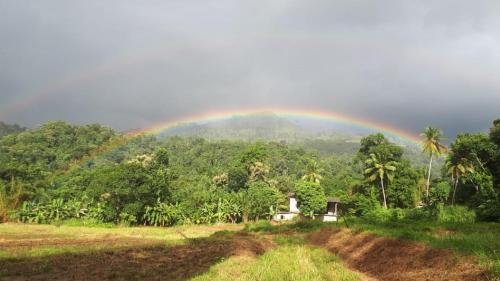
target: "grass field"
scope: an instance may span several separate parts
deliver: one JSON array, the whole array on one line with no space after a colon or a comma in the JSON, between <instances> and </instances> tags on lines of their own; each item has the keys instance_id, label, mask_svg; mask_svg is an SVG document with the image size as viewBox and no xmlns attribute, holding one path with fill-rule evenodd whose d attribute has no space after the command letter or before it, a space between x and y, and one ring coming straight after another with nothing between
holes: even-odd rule
<instances>
[{"instance_id":1,"label":"grass field","mask_svg":"<svg viewBox=\"0 0 500 281\"><path fill-rule=\"evenodd\" d=\"M352 221L349 229L344 228L342 224L300 223L274 226L267 223L246 225L181 226L169 228L141 227L96 227L8 224L0 224L0 280L212 280L403 280L425 280L431 276L445 276L450 280L498 280L498 259L500 228L498 224L450 225L437 225L426 223L376 225ZM405 239L380 238L386 236Z\"/></svg>"}]
</instances>

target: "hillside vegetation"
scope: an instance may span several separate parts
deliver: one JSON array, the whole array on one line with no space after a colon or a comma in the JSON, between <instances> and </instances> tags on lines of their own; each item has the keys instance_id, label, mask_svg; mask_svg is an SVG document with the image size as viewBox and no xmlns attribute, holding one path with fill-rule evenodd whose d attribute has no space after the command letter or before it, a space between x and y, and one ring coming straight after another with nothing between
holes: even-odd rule
<instances>
[{"instance_id":1,"label":"hillside vegetation","mask_svg":"<svg viewBox=\"0 0 500 281\"><path fill-rule=\"evenodd\" d=\"M490 134L462 134L452 143L447 158L447 166L440 173L428 175L426 167L412 164L404 148L390 142L383 134L375 134L362 138L355 154L318 149L313 145L288 144L281 142L222 140L207 140L195 137L177 137L159 138L145 135L129 138L100 125L73 126L62 122L51 122L37 128L6 136L0 139L0 205L3 220L45 223L73 218L78 218L106 223L158 225L165 226L190 223L236 222L269 218L278 211L287 209L286 193L314 189L319 191L318 196L342 198L342 213L384 221L408 217L434 220L497 221L499 217L499 146L498 142L499 122L495 122ZM325 205L316 205L310 210L311 214L324 212ZM415 209L418 205L426 208Z\"/></svg>"}]
</instances>

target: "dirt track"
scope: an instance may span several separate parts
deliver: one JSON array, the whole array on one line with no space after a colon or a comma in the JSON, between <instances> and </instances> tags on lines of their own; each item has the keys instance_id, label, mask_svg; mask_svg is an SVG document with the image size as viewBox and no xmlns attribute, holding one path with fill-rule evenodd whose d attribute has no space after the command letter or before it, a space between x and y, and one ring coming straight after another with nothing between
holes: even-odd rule
<instances>
[{"instance_id":1,"label":"dirt track","mask_svg":"<svg viewBox=\"0 0 500 281\"><path fill-rule=\"evenodd\" d=\"M308 235L308 239L313 245L324 247L341 257L350 268L367 275L370 280L396 281L447 280L451 281L460 280L475 281L488 280L487 271L476 265L472 258L459 256L448 250L431 248L420 243L398 239L384 238L369 234L359 233L355 234L346 229L325 229Z\"/></svg>"}]
</instances>

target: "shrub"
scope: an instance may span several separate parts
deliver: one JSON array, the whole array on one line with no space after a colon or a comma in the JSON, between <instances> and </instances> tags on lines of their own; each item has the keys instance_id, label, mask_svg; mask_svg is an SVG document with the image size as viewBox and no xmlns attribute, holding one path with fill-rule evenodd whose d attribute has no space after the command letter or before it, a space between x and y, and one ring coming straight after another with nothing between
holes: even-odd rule
<instances>
[{"instance_id":1,"label":"shrub","mask_svg":"<svg viewBox=\"0 0 500 281\"><path fill-rule=\"evenodd\" d=\"M392 212L388 209L378 207L370 210L365 211L363 217L364 219L370 221L368 222L384 223L390 221L392 218Z\"/></svg>"},{"instance_id":2,"label":"shrub","mask_svg":"<svg viewBox=\"0 0 500 281\"><path fill-rule=\"evenodd\" d=\"M126 226L131 226L131 225L136 223L137 221L136 215L135 217L134 215L124 212L123 212L119 214L120 220L120 224Z\"/></svg>"},{"instance_id":3,"label":"shrub","mask_svg":"<svg viewBox=\"0 0 500 281\"><path fill-rule=\"evenodd\" d=\"M449 197L450 192L451 188L450 184L446 181L440 181L434 188L430 189L429 204L432 205L436 205L440 203L445 203Z\"/></svg>"},{"instance_id":4,"label":"shrub","mask_svg":"<svg viewBox=\"0 0 500 281\"><path fill-rule=\"evenodd\" d=\"M405 210L405 219L410 220L433 220L435 216L433 211L429 208L412 208L414 209L409 209Z\"/></svg>"},{"instance_id":5,"label":"shrub","mask_svg":"<svg viewBox=\"0 0 500 281\"><path fill-rule=\"evenodd\" d=\"M406 217L406 213L403 209L399 208L394 208L396 209L390 209L391 213L391 220L394 221L401 221L405 219Z\"/></svg>"},{"instance_id":6,"label":"shrub","mask_svg":"<svg viewBox=\"0 0 500 281\"><path fill-rule=\"evenodd\" d=\"M443 222L448 223L446 222L459 223L472 223L476 220L476 215L474 211L469 209L464 206L447 206L445 207L440 203L437 208L437 222Z\"/></svg>"},{"instance_id":7,"label":"shrub","mask_svg":"<svg viewBox=\"0 0 500 281\"><path fill-rule=\"evenodd\" d=\"M144 224L158 226L171 226L177 223L181 218L181 213L182 213L180 205L175 205L159 202L157 202L155 206L151 207L147 206L145 209L145 213L143 217Z\"/></svg>"}]
</instances>

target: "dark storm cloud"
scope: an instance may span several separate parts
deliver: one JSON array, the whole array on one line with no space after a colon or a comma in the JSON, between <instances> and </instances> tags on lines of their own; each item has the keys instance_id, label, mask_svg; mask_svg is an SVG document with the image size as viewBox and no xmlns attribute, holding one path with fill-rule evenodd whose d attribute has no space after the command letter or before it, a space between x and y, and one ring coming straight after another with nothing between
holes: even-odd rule
<instances>
[{"instance_id":1,"label":"dark storm cloud","mask_svg":"<svg viewBox=\"0 0 500 281\"><path fill-rule=\"evenodd\" d=\"M168 119L212 110L275 106L327 110L370 119L414 132L429 124L440 126L451 136L459 131L479 131L487 129L492 119L500 116L500 1L200 1L17 1L0 0L0 120L32 125L51 119L63 119L75 122L95 122L106 123L121 129L140 127Z\"/></svg>"}]
</instances>

